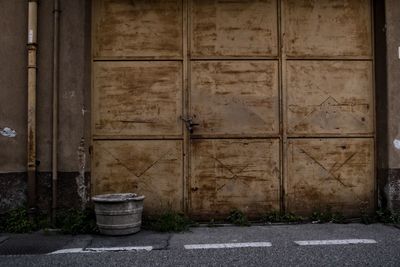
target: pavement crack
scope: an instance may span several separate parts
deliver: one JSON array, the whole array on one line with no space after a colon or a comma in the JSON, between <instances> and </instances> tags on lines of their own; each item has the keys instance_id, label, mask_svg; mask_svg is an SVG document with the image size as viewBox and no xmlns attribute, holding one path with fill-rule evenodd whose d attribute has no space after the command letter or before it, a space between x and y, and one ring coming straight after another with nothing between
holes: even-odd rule
<instances>
[{"instance_id":1,"label":"pavement crack","mask_svg":"<svg viewBox=\"0 0 400 267\"><path fill-rule=\"evenodd\" d=\"M90 248L93 242L93 237L90 237L90 239L82 248L82 250L86 250L89 246Z\"/></svg>"},{"instance_id":2,"label":"pavement crack","mask_svg":"<svg viewBox=\"0 0 400 267\"><path fill-rule=\"evenodd\" d=\"M8 240L10 238L7 236L3 236L5 237L0 237L0 244L1 244Z\"/></svg>"},{"instance_id":3,"label":"pavement crack","mask_svg":"<svg viewBox=\"0 0 400 267\"><path fill-rule=\"evenodd\" d=\"M157 247L153 247L153 250L170 250L170 242L172 238L173 234L169 234L164 246Z\"/></svg>"}]
</instances>

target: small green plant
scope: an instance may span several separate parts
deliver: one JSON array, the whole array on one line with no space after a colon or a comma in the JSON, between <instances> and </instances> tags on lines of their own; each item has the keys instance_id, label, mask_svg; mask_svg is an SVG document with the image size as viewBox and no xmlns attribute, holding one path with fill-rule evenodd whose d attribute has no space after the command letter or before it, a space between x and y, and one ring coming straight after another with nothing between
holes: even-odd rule
<instances>
[{"instance_id":1,"label":"small green plant","mask_svg":"<svg viewBox=\"0 0 400 267\"><path fill-rule=\"evenodd\" d=\"M146 229L161 232L179 232L188 231L189 227L194 225L194 222L187 217L183 214L172 211L167 211L162 214L157 216L148 217L143 220L143 228Z\"/></svg>"},{"instance_id":2,"label":"small green plant","mask_svg":"<svg viewBox=\"0 0 400 267\"><path fill-rule=\"evenodd\" d=\"M17 233L22 233L31 232L37 230L37 226L35 221L34 219L30 219L28 215L27 209L23 207L20 207L9 211L5 214L2 217L0 225L1 229L0 229L2 232Z\"/></svg>"},{"instance_id":3,"label":"small green plant","mask_svg":"<svg viewBox=\"0 0 400 267\"><path fill-rule=\"evenodd\" d=\"M282 215L281 213L277 211L272 211L274 212L269 212L263 215L262 217L262 221L265 223L277 223L282 222L281 219Z\"/></svg>"},{"instance_id":4,"label":"small green plant","mask_svg":"<svg viewBox=\"0 0 400 267\"><path fill-rule=\"evenodd\" d=\"M330 209L327 209L327 210L323 212L321 211L314 211L310 217L309 219L313 222L320 223L326 223L330 222L335 223L346 223L345 218L342 214L338 212L332 213Z\"/></svg>"},{"instance_id":5,"label":"small green plant","mask_svg":"<svg viewBox=\"0 0 400 267\"><path fill-rule=\"evenodd\" d=\"M377 222L381 223L396 224L400 224L400 213L392 213L390 210L386 209L380 209L376 211L375 212L375 213L371 215L364 212L362 214L361 218L361 222L365 224L377 223Z\"/></svg>"},{"instance_id":6,"label":"small green plant","mask_svg":"<svg viewBox=\"0 0 400 267\"><path fill-rule=\"evenodd\" d=\"M291 213L282 213L278 211L275 211L264 214L262 217L262 221L265 223L281 223L279 222L286 223L296 223L304 221L304 218L301 217Z\"/></svg>"},{"instance_id":7,"label":"small green plant","mask_svg":"<svg viewBox=\"0 0 400 267\"><path fill-rule=\"evenodd\" d=\"M315 211L311 214L310 219L313 222L322 223L326 223L331 221L331 216L332 218L330 211L329 213L327 212Z\"/></svg>"},{"instance_id":8,"label":"small green plant","mask_svg":"<svg viewBox=\"0 0 400 267\"><path fill-rule=\"evenodd\" d=\"M380 222L385 223L390 223L399 224L400 222L400 213L393 213L390 211L386 209L382 210L380 210L376 211L377 220Z\"/></svg>"},{"instance_id":9,"label":"small green plant","mask_svg":"<svg viewBox=\"0 0 400 267\"><path fill-rule=\"evenodd\" d=\"M58 210L56 214L55 227L61 229L62 233L69 234L89 234L98 233L98 229L96 223L95 212L91 209L79 210L81 209L66 209L64 210Z\"/></svg>"},{"instance_id":10,"label":"small green plant","mask_svg":"<svg viewBox=\"0 0 400 267\"><path fill-rule=\"evenodd\" d=\"M0 216L0 232L17 233L27 233L39 230L47 227L50 225L50 221L48 215L40 212L33 214L30 218L27 208L23 206L10 210L4 214Z\"/></svg>"},{"instance_id":11,"label":"small green plant","mask_svg":"<svg viewBox=\"0 0 400 267\"><path fill-rule=\"evenodd\" d=\"M228 222L238 226L250 226L250 222L248 220L246 215L241 211L237 209L235 209L231 211L229 216L227 218Z\"/></svg>"}]
</instances>

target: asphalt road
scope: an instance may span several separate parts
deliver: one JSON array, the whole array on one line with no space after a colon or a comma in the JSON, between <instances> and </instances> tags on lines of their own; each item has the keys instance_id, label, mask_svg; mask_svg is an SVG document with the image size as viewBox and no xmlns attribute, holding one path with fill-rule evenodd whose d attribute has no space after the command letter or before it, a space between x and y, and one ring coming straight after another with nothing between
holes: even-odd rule
<instances>
[{"instance_id":1,"label":"asphalt road","mask_svg":"<svg viewBox=\"0 0 400 267\"><path fill-rule=\"evenodd\" d=\"M123 237L83 236L70 237L61 247L60 243L49 252L61 254L20 255L8 255L0 256L0 266L174 266L336 266L340 265L349 266L400 266L400 229L379 224L370 225L352 224L343 225L333 224L325 224L319 225L308 224L304 225L283 225L242 227L194 228L189 232L178 234L161 234L150 232L142 232L136 235ZM25 237L34 240L37 236L32 235L10 236L9 241L17 239L22 243ZM294 241L319 241L314 245L299 245ZM232 248L213 248L217 244L234 245L239 247ZM201 245L202 249L186 249L185 245ZM5 246L8 241L4 241L0 246ZM57 240L61 237L53 236L53 240ZM131 251L120 251L128 248ZM250 245L256 247L240 247ZM357 244L342 244L344 243L359 243ZM117 251L102 251L113 249ZM141 250L145 248L152 250ZM75 253L69 251L80 251Z\"/></svg>"}]
</instances>

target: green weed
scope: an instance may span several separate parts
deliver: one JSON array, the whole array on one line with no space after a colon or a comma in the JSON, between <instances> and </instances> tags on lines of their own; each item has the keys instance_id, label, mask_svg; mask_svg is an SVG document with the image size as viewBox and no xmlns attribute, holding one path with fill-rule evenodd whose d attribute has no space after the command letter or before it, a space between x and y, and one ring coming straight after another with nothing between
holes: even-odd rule
<instances>
[{"instance_id":1,"label":"green weed","mask_svg":"<svg viewBox=\"0 0 400 267\"><path fill-rule=\"evenodd\" d=\"M160 232L179 232L188 231L189 227L194 225L194 222L184 215L184 214L171 211L167 211L160 215L144 218L143 223L143 228L146 229L155 231Z\"/></svg>"},{"instance_id":2,"label":"green weed","mask_svg":"<svg viewBox=\"0 0 400 267\"><path fill-rule=\"evenodd\" d=\"M8 211L6 214L5 213L2 217L0 225L1 229L0 229L2 232L17 233L22 233L31 232L37 230L37 226L35 222L35 220L31 220L28 215L27 209L22 207Z\"/></svg>"},{"instance_id":3,"label":"green weed","mask_svg":"<svg viewBox=\"0 0 400 267\"><path fill-rule=\"evenodd\" d=\"M89 234L98 233L98 229L96 224L96 220L94 210L90 209L81 210L77 209L64 209L62 210L58 210L56 214L55 223L54 227L61 229L62 233L69 234Z\"/></svg>"},{"instance_id":4,"label":"green weed","mask_svg":"<svg viewBox=\"0 0 400 267\"><path fill-rule=\"evenodd\" d=\"M229 216L227 218L228 222L238 226L250 226L250 222L248 220L246 215L241 211L237 209L235 209L231 211Z\"/></svg>"},{"instance_id":5,"label":"green weed","mask_svg":"<svg viewBox=\"0 0 400 267\"><path fill-rule=\"evenodd\" d=\"M283 213L278 211L275 211L264 214L262 217L262 221L265 223L281 223L279 222L286 223L296 223L304 221L304 218L293 214L291 213Z\"/></svg>"},{"instance_id":6,"label":"green weed","mask_svg":"<svg viewBox=\"0 0 400 267\"><path fill-rule=\"evenodd\" d=\"M344 223L346 222L345 218L342 213L336 212L332 213L330 209L327 209L327 210L323 212L321 211L314 211L311 215L309 219L313 222L320 223L326 223L330 222L335 223Z\"/></svg>"},{"instance_id":7,"label":"green weed","mask_svg":"<svg viewBox=\"0 0 400 267\"><path fill-rule=\"evenodd\" d=\"M400 213L393 213L389 210L385 209L380 209L376 211L372 215L365 213L362 214L361 218L361 222L365 224L378 223L396 224L400 224Z\"/></svg>"},{"instance_id":8,"label":"green weed","mask_svg":"<svg viewBox=\"0 0 400 267\"><path fill-rule=\"evenodd\" d=\"M39 230L48 227L50 223L49 217L45 214L40 212L31 217L29 216L28 211L26 207L18 207L7 212L0 217L0 232L17 233L27 233Z\"/></svg>"}]
</instances>

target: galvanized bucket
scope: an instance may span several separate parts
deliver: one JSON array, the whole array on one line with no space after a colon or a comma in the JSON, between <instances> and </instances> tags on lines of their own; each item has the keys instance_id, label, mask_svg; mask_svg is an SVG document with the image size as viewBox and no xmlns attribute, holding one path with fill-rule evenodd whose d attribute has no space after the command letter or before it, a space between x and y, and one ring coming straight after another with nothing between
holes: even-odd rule
<instances>
[{"instance_id":1,"label":"galvanized bucket","mask_svg":"<svg viewBox=\"0 0 400 267\"><path fill-rule=\"evenodd\" d=\"M126 235L135 233L139 231L141 226L144 196L139 196L133 193L122 193L118 194L111 194L97 195L91 198L95 205L95 209L97 224L101 233L107 235Z\"/></svg>"}]
</instances>

